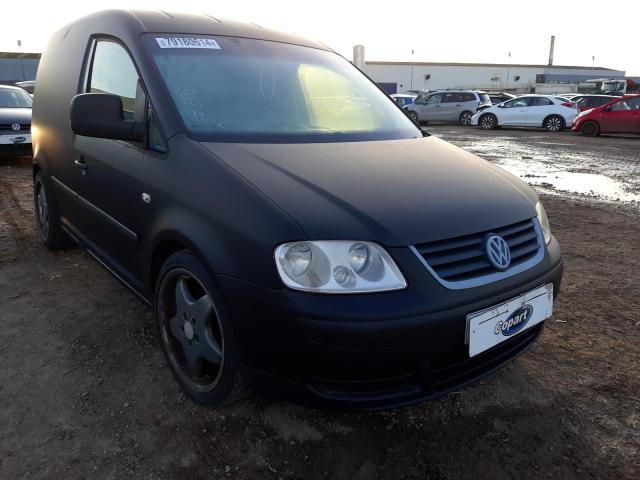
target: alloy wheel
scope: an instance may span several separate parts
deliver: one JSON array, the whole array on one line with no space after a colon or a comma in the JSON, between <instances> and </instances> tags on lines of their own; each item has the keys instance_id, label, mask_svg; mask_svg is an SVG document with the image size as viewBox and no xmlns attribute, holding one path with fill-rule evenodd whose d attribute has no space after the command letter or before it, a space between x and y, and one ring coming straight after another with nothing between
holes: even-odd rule
<instances>
[{"instance_id":1,"label":"alloy wheel","mask_svg":"<svg viewBox=\"0 0 640 480\"><path fill-rule=\"evenodd\" d=\"M49 229L49 208L45 190L41 182L36 183L36 199L37 213L38 221L43 233L47 233Z\"/></svg>"},{"instance_id":2,"label":"alloy wheel","mask_svg":"<svg viewBox=\"0 0 640 480\"><path fill-rule=\"evenodd\" d=\"M460 118L460 123L464 126L469 126L471 123L472 116L471 113L467 112L466 112L462 114Z\"/></svg>"},{"instance_id":3,"label":"alloy wheel","mask_svg":"<svg viewBox=\"0 0 640 480\"><path fill-rule=\"evenodd\" d=\"M481 118L480 123L481 128L486 129L491 129L495 128L496 124L495 116L491 115L486 115Z\"/></svg>"},{"instance_id":4,"label":"alloy wheel","mask_svg":"<svg viewBox=\"0 0 640 480\"><path fill-rule=\"evenodd\" d=\"M551 132L556 132L561 130L563 126L562 124L562 120L560 118L556 117L550 117L546 122L546 129Z\"/></svg>"},{"instance_id":5,"label":"alloy wheel","mask_svg":"<svg viewBox=\"0 0 640 480\"><path fill-rule=\"evenodd\" d=\"M161 331L161 337L168 355L169 360L182 381L199 391L205 392L213 390L219 381L224 366L224 344L221 325L212 298L194 274L185 269L178 268L168 272L163 279L158 294L160 294L158 315Z\"/></svg>"}]
</instances>

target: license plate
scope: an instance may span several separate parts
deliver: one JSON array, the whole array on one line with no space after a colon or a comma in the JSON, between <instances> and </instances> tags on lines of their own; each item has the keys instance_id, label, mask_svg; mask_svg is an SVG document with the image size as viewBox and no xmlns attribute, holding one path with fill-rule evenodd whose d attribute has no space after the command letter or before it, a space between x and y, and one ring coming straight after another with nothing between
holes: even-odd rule
<instances>
[{"instance_id":1,"label":"license plate","mask_svg":"<svg viewBox=\"0 0 640 480\"><path fill-rule=\"evenodd\" d=\"M540 323L552 315L553 307L553 284L547 284L501 304L481 311L472 313L467 316L467 335L470 357L477 355Z\"/></svg>"},{"instance_id":2,"label":"license plate","mask_svg":"<svg viewBox=\"0 0 640 480\"><path fill-rule=\"evenodd\" d=\"M24 135L17 134L19 135L0 135L0 144L14 144L31 143L31 134L22 134Z\"/></svg>"}]
</instances>

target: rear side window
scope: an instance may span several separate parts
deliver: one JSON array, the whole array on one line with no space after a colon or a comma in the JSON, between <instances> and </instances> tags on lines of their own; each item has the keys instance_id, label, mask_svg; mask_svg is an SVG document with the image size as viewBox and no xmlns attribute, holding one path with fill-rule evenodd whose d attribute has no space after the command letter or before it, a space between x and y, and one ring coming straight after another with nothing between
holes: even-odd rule
<instances>
[{"instance_id":1,"label":"rear side window","mask_svg":"<svg viewBox=\"0 0 640 480\"><path fill-rule=\"evenodd\" d=\"M529 104L529 106L546 106L553 105L553 103L550 99L543 97L531 97Z\"/></svg>"},{"instance_id":2,"label":"rear side window","mask_svg":"<svg viewBox=\"0 0 640 480\"><path fill-rule=\"evenodd\" d=\"M470 102L477 101L475 94L471 93L463 93L462 96L462 101L465 102Z\"/></svg>"},{"instance_id":3,"label":"rear side window","mask_svg":"<svg viewBox=\"0 0 640 480\"><path fill-rule=\"evenodd\" d=\"M591 97L588 101L588 106L595 106L593 107L601 106L605 104L610 102L613 98L599 97Z\"/></svg>"},{"instance_id":4,"label":"rear side window","mask_svg":"<svg viewBox=\"0 0 640 480\"><path fill-rule=\"evenodd\" d=\"M444 95L443 93L443 98L442 102L445 103L453 103L461 101L459 98L460 93L445 93Z\"/></svg>"},{"instance_id":5,"label":"rear side window","mask_svg":"<svg viewBox=\"0 0 640 480\"><path fill-rule=\"evenodd\" d=\"M88 92L93 93L108 93L118 95L122 100L125 119L134 119L136 92L138 82L138 75L133 63L125 49L120 44L104 40L97 43L92 64Z\"/></svg>"}]
</instances>

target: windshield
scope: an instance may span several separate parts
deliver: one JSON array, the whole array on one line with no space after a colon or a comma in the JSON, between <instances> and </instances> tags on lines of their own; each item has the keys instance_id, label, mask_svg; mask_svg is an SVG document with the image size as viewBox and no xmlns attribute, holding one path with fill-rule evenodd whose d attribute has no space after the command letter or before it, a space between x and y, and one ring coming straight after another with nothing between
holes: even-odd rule
<instances>
[{"instance_id":1,"label":"windshield","mask_svg":"<svg viewBox=\"0 0 640 480\"><path fill-rule=\"evenodd\" d=\"M142 41L150 54L189 134L199 140L214 140L236 142L311 142L373 140L420 137L421 133L393 102L353 66L337 54L317 49L268 41L241 38L193 36L182 37L147 34Z\"/></svg>"},{"instance_id":2,"label":"windshield","mask_svg":"<svg viewBox=\"0 0 640 480\"><path fill-rule=\"evenodd\" d=\"M32 108L32 99L25 91L18 89L0 88L0 108Z\"/></svg>"}]
</instances>

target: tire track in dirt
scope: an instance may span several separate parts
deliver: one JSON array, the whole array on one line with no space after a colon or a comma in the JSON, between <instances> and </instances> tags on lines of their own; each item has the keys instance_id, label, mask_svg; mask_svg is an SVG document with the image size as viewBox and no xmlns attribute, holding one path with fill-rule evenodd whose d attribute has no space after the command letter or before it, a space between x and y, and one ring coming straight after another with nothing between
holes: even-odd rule
<instances>
[{"instance_id":1,"label":"tire track in dirt","mask_svg":"<svg viewBox=\"0 0 640 480\"><path fill-rule=\"evenodd\" d=\"M2 245L0 252L6 253L10 244L17 246L21 244L25 240L32 240L33 232L29 226L33 217L32 210L24 207L18 192L23 193L25 190L25 180L21 175L20 177L12 175L12 167L6 166L0 177L0 245Z\"/></svg>"}]
</instances>

